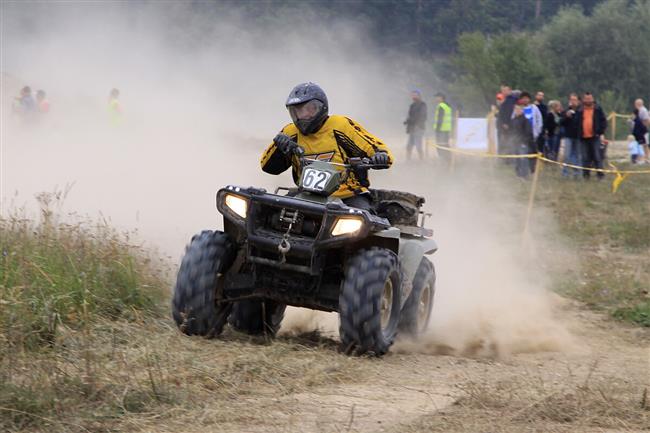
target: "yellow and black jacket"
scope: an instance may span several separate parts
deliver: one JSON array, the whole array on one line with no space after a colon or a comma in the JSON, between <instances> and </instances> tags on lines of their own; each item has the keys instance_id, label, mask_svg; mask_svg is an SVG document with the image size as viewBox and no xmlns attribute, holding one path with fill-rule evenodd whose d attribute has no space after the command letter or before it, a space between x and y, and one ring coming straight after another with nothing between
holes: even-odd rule
<instances>
[{"instance_id":1,"label":"yellow and black jacket","mask_svg":"<svg viewBox=\"0 0 650 433\"><path fill-rule=\"evenodd\" d=\"M306 152L304 157L337 163L347 163L349 157L371 157L377 152L387 152L391 165L394 159L386 145L350 118L338 115L331 115L317 132L307 135L303 135L292 122L283 128L281 132L290 136ZM261 166L264 171L271 174L280 174L291 166L294 180L296 184L301 176L299 162L295 156L291 158L281 153L272 142L265 151L261 159ZM368 191L351 172L347 180L333 195L342 199Z\"/></svg>"}]
</instances>

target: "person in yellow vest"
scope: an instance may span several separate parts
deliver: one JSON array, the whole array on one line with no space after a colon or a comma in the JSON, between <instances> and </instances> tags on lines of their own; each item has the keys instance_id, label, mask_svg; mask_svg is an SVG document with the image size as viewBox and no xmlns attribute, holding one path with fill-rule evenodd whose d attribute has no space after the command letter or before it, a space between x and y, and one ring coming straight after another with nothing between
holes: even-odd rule
<instances>
[{"instance_id":1,"label":"person in yellow vest","mask_svg":"<svg viewBox=\"0 0 650 433\"><path fill-rule=\"evenodd\" d=\"M291 167L294 180L297 184L301 174L299 161L291 153L293 142L303 149L305 157L336 163L347 163L350 157L368 157L372 164L390 166L393 162L393 156L385 144L350 118L339 115L329 115L328 99L324 91L316 84L310 82L297 85L290 93L285 105L293 122L285 126L263 153L260 163L263 171L275 175L280 174ZM367 210L371 210L371 201L368 189L369 183L368 178L360 178L358 174L352 173L333 195L349 206Z\"/></svg>"},{"instance_id":2,"label":"person in yellow vest","mask_svg":"<svg viewBox=\"0 0 650 433\"><path fill-rule=\"evenodd\" d=\"M449 147L450 136L452 129L452 108L447 104L445 95L441 93L435 95L437 104L434 111L434 122L433 126L436 144L439 146ZM450 159L450 153L443 150L438 152L443 156L441 157L449 161Z\"/></svg>"},{"instance_id":3,"label":"person in yellow vest","mask_svg":"<svg viewBox=\"0 0 650 433\"><path fill-rule=\"evenodd\" d=\"M121 105L119 100L120 92L117 88L113 88L109 94L108 105L108 110L110 119L112 124L116 125L120 123L122 115L122 110Z\"/></svg>"}]
</instances>

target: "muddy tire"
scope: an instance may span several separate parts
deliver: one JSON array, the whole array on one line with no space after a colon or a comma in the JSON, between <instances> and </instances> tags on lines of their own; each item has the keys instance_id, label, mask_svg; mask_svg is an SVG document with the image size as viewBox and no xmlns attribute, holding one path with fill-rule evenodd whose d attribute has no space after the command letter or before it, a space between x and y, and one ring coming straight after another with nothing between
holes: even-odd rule
<instances>
[{"instance_id":1,"label":"muddy tire","mask_svg":"<svg viewBox=\"0 0 650 433\"><path fill-rule=\"evenodd\" d=\"M228 321L231 326L238 331L253 335L266 335L274 337L279 329L284 316L286 305L272 301L252 300L237 301L233 305L232 311Z\"/></svg>"},{"instance_id":2,"label":"muddy tire","mask_svg":"<svg viewBox=\"0 0 650 433\"><path fill-rule=\"evenodd\" d=\"M413 288L402 310L399 326L400 332L413 337L417 337L427 330L430 320L434 301L436 276L433 264L425 257L423 257L417 270L413 282Z\"/></svg>"},{"instance_id":3,"label":"muddy tire","mask_svg":"<svg viewBox=\"0 0 650 433\"><path fill-rule=\"evenodd\" d=\"M393 343L399 322L401 301L401 280L397 256L391 251L379 247L360 251L348 261L339 302L340 324L339 328L342 350L346 353L362 354L369 352L377 356L385 354Z\"/></svg>"},{"instance_id":4,"label":"muddy tire","mask_svg":"<svg viewBox=\"0 0 650 433\"><path fill-rule=\"evenodd\" d=\"M225 233L217 231L204 231L194 236L187 248L178 273L172 301L172 315L181 332L188 335L196 335L210 338L219 335L222 331L232 307L231 303L218 304L216 297L217 285L222 273L226 271L231 265L235 254L235 246Z\"/></svg>"}]
</instances>

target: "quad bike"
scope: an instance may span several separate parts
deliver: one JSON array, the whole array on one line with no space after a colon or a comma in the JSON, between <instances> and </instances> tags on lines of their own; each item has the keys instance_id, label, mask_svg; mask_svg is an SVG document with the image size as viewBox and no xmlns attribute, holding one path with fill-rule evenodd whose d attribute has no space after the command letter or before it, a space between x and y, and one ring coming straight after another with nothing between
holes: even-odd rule
<instances>
[{"instance_id":1,"label":"quad bike","mask_svg":"<svg viewBox=\"0 0 650 433\"><path fill-rule=\"evenodd\" d=\"M210 337L219 335L227 322L236 329L251 334L275 335L279 328L287 305L340 313L339 331L342 348L346 353L370 353L380 356L388 351L398 331L415 337L426 329L430 319L435 289L435 269L425 254L433 254L437 249L431 230L424 228L425 215L420 209L425 199L409 193L383 190L371 190L373 212L350 207L332 195L352 172L361 180L370 168L387 168L370 164L368 159L352 158L347 165L305 158L302 149L293 143L291 156L300 162L300 180L298 189L278 188L273 195L262 188L229 186L217 191L217 208L224 217L224 231L203 231L192 238L180 265L172 303L172 316L183 334Z\"/></svg>"}]
</instances>

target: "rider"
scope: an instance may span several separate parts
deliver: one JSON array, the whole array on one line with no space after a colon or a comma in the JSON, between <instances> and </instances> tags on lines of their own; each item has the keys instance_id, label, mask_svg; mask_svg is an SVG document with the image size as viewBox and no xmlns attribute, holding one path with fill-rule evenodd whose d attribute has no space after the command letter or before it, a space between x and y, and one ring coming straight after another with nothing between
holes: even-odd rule
<instances>
[{"instance_id":1,"label":"rider","mask_svg":"<svg viewBox=\"0 0 650 433\"><path fill-rule=\"evenodd\" d=\"M330 162L343 164L353 157L369 158L371 164L389 166L393 163L393 157L386 145L350 118L339 115L328 115L328 101L325 92L316 84L310 82L297 85L290 93L285 105L288 110L293 122L284 127L262 155L261 164L263 171L272 174L280 174L291 166L295 183L300 179L300 166L298 158L291 155L293 141L303 149L305 157ZM369 183L362 174L352 172L346 180L332 196L342 199L348 206L369 210L371 203L367 187Z\"/></svg>"}]
</instances>

